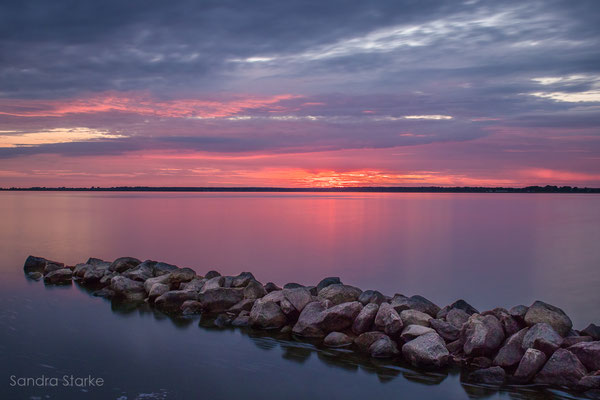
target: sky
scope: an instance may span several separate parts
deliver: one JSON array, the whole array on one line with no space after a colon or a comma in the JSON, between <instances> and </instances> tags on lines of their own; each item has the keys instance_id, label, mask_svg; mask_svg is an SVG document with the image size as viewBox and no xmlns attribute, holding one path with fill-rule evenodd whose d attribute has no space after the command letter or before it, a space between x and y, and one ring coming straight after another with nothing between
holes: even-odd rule
<instances>
[{"instance_id":1,"label":"sky","mask_svg":"<svg viewBox=\"0 0 600 400\"><path fill-rule=\"evenodd\" d=\"M0 2L0 187L59 186L285 186L498 186L561 185L600 187L600 1L428 1L272 0L167 1L139 0L125 1L7 0Z\"/></svg>"}]
</instances>

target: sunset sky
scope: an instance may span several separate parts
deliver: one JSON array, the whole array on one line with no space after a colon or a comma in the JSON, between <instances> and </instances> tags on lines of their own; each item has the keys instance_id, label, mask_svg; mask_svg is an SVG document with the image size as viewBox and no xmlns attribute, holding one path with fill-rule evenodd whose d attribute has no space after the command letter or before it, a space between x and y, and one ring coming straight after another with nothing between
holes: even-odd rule
<instances>
[{"instance_id":1,"label":"sunset sky","mask_svg":"<svg viewBox=\"0 0 600 400\"><path fill-rule=\"evenodd\" d=\"M498 186L553 185L600 186L600 1L282 1L2 1L0 5L0 187L130 185L169 186Z\"/></svg>"}]
</instances>

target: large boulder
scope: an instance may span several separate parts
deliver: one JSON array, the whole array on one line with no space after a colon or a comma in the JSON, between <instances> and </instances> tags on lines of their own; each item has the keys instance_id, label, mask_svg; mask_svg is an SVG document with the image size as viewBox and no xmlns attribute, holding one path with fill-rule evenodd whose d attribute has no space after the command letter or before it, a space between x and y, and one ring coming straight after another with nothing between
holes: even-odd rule
<instances>
[{"instance_id":1,"label":"large boulder","mask_svg":"<svg viewBox=\"0 0 600 400\"><path fill-rule=\"evenodd\" d=\"M430 319L429 322L430 325L445 341L450 342L454 341L458 339L460 335L460 330L448 322L441 319Z\"/></svg>"},{"instance_id":2,"label":"large boulder","mask_svg":"<svg viewBox=\"0 0 600 400\"><path fill-rule=\"evenodd\" d=\"M347 285L339 284L332 284L325 287L318 293L318 298L331 301L335 305L350 302L356 301L362 292L361 290L355 287Z\"/></svg>"},{"instance_id":3,"label":"large boulder","mask_svg":"<svg viewBox=\"0 0 600 400\"><path fill-rule=\"evenodd\" d=\"M123 276L117 275L112 278L110 284L110 289L114 292L116 297L131 301L139 301L143 300L146 296L146 292L144 288L144 284L141 282L132 280Z\"/></svg>"},{"instance_id":4,"label":"large boulder","mask_svg":"<svg viewBox=\"0 0 600 400\"><path fill-rule=\"evenodd\" d=\"M342 284L339 277L326 277L319 282L316 287L317 293L318 293L324 288L333 284Z\"/></svg>"},{"instance_id":5,"label":"large boulder","mask_svg":"<svg viewBox=\"0 0 600 400\"><path fill-rule=\"evenodd\" d=\"M439 319L444 319L450 311L455 309L463 311L469 316L473 314L479 313L479 311L473 307L463 299L459 299L453 303L442 308L435 317Z\"/></svg>"},{"instance_id":6,"label":"large boulder","mask_svg":"<svg viewBox=\"0 0 600 400\"><path fill-rule=\"evenodd\" d=\"M517 305L508 310L509 314L514 318L520 322L523 323L525 322L525 316L528 310L528 307L524 305Z\"/></svg>"},{"instance_id":7,"label":"large boulder","mask_svg":"<svg viewBox=\"0 0 600 400\"><path fill-rule=\"evenodd\" d=\"M454 308L449 310L445 317L446 321L456 328L460 330L463 326L468 320L471 314L469 314L463 310L458 308Z\"/></svg>"},{"instance_id":8,"label":"large boulder","mask_svg":"<svg viewBox=\"0 0 600 400\"><path fill-rule=\"evenodd\" d=\"M586 328L581 331L581 335L591 336L594 340L599 341L600 339L600 326L598 326L594 324L589 324Z\"/></svg>"},{"instance_id":9,"label":"large boulder","mask_svg":"<svg viewBox=\"0 0 600 400\"><path fill-rule=\"evenodd\" d=\"M354 339L354 343L357 347L360 352L366 353L370 353L370 348L373 343L382 338L387 337L383 332L375 331L366 332L361 334Z\"/></svg>"},{"instance_id":10,"label":"large boulder","mask_svg":"<svg viewBox=\"0 0 600 400\"><path fill-rule=\"evenodd\" d=\"M327 333L333 331L342 331L351 327L355 319L362 309L363 308L362 304L357 301L345 302L326 309L322 311L322 319L319 326L323 332ZM327 289L326 287L323 291Z\"/></svg>"},{"instance_id":11,"label":"large boulder","mask_svg":"<svg viewBox=\"0 0 600 400\"><path fill-rule=\"evenodd\" d=\"M573 325L571 319L565 314L563 310L559 308L541 301L535 301L529 308L525 316L524 321L528 326L532 326L538 323L547 323L557 332L562 336L567 336Z\"/></svg>"},{"instance_id":12,"label":"large boulder","mask_svg":"<svg viewBox=\"0 0 600 400\"><path fill-rule=\"evenodd\" d=\"M178 285L180 290L185 290L199 292L203 287L206 281L206 279L195 278L187 282L182 282Z\"/></svg>"},{"instance_id":13,"label":"large boulder","mask_svg":"<svg viewBox=\"0 0 600 400\"><path fill-rule=\"evenodd\" d=\"M530 382L533 378L544 365L546 363L547 359L546 355L542 352L532 348L528 348L525 352L514 374L514 380L519 383L526 383Z\"/></svg>"},{"instance_id":14,"label":"large boulder","mask_svg":"<svg viewBox=\"0 0 600 400\"><path fill-rule=\"evenodd\" d=\"M106 275L110 273L109 269L110 265L95 264L97 265L90 265L85 271L82 277L81 282L86 285L99 284L102 278Z\"/></svg>"},{"instance_id":15,"label":"large boulder","mask_svg":"<svg viewBox=\"0 0 600 400\"><path fill-rule=\"evenodd\" d=\"M43 273L45 275L51 272L61 269L65 268L64 264L60 263L52 262L47 262L44 268Z\"/></svg>"},{"instance_id":16,"label":"large boulder","mask_svg":"<svg viewBox=\"0 0 600 400\"><path fill-rule=\"evenodd\" d=\"M469 374L468 379L470 382L487 384L488 385L499 386L503 384L505 380L506 376L504 369L498 366L488 367L490 368L479 369Z\"/></svg>"},{"instance_id":17,"label":"large boulder","mask_svg":"<svg viewBox=\"0 0 600 400\"><path fill-rule=\"evenodd\" d=\"M154 302L158 297L170 291L170 286L162 283L155 283L150 290L148 294L148 299L149 297L150 302Z\"/></svg>"},{"instance_id":18,"label":"large boulder","mask_svg":"<svg viewBox=\"0 0 600 400\"><path fill-rule=\"evenodd\" d=\"M272 282L268 282L268 283L264 285L265 290L269 293L274 291L278 291L282 290L282 289Z\"/></svg>"},{"instance_id":19,"label":"large boulder","mask_svg":"<svg viewBox=\"0 0 600 400\"><path fill-rule=\"evenodd\" d=\"M445 366L448 361L449 353L442 338L436 333L432 332L419 336L413 340L403 345L402 350L403 355L414 367L435 367L439 368Z\"/></svg>"},{"instance_id":20,"label":"large boulder","mask_svg":"<svg viewBox=\"0 0 600 400\"><path fill-rule=\"evenodd\" d=\"M167 263L161 262L157 262L153 267L153 275L155 276L159 276L171 273L172 272L179 270L179 267ZM189 268L183 268L187 271L183 273L185 274L189 274L189 271L194 271ZM192 278L196 276L195 272L193 272L193 277L186 280L191 280ZM185 278L184 280L181 281L185 281ZM182 277L184 276L183 274Z\"/></svg>"},{"instance_id":21,"label":"large boulder","mask_svg":"<svg viewBox=\"0 0 600 400\"><path fill-rule=\"evenodd\" d=\"M400 316L394 308L388 303L382 303L379 307L374 323L377 328L385 332L389 336L395 337L399 335L404 325L402 320Z\"/></svg>"},{"instance_id":22,"label":"large boulder","mask_svg":"<svg viewBox=\"0 0 600 400\"><path fill-rule=\"evenodd\" d=\"M510 315L509 311L503 308L495 308L495 309L488 311L482 313L482 315L493 315L499 320L503 327L506 337L510 336L525 327L524 323L521 322L515 318Z\"/></svg>"},{"instance_id":23,"label":"large boulder","mask_svg":"<svg viewBox=\"0 0 600 400\"><path fill-rule=\"evenodd\" d=\"M359 335L368 331L370 331L375 321L376 315L378 314L379 306L375 303L367 303L363 308L354 321L352 326L352 330L355 334Z\"/></svg>"},{"instance_id":24,"label":"large boulder","mask_svg":"<svg viewBox=\"0 0 600 400\"><path fill-rule=\"evenodd\" d=\"M529 328L523 339L522 344L523 351L529 348L535 348L545 353L549 357L561 346L563 339L548 323L537 323Z\"/></svg>"},{"instance_id":25,"label":"large boulder","mask_svg":"<svg viewBox=\"0 0 600 400\"><path fill-rule=\"evenodd\" d=\"M144 280L143 287L148 294L154 285L159 283L161 284L165 284L170 287L169 279L169 275L164 275L162 276L150 278L145 281Z\"/></svg>"},{"instance_id":26,"label":"large boulder","mask_svg":"<svg viewBox=\"0 0 600 400\"><path fill-rule=\"evenodd\" d=\"M169 291L157 297L154 301L155 306L163 312L174 313L181 311L181 307L184 302L190 300L196 301L199 295L195 292L182 290L175 290L173 291Z\"/></svg>"},{"instance_id":27,"label":"large boulder","mask_svg":"<svg viewBox=\"0 0 600 400\"><path fill-rule=\"evenodd\" d=\"M324 345L328 347L335 347L333 348L350 346L353 342L353 339L347 335L341 332L331 332L325 337L324 341Z\"/></svg>"},{"instance_id":28,"label":"large boulder","mask_svg":"<svg viewBox=\"0 0 600 400\"><path fill-rule=\"evenodd\" d=\"M209 270L204 276L204 278L208 280L213 278L221 276L221 274L217 271L213 270Z\"/></svg>"},{"instance_id":29,"label":"large boulder","mask_svg":"<svg viewBox=\"0 0 600 400\"><path fill-rule=\"evenodd\" d=\"M504 340L505 337L503 328L499 321L494 316L490 315L483 316L479 314L473 314L463 326L460 336L464 344L463 349L465 354L472 357L483 356L489 357L493 356Z\"/></svg>"},{"instance_id":30,"label":"large boulder","mask_svg":"<svg viewBox=\"0 0 600 400\"><path fill-rule=\"evenodd\" d=\"M202 292L198 293L198 301L202 302L203 311L210 313L219 313L225 311L243 299L243 289L233 288L223 288L219 287Z\"/></svg>"},{"instance_id":31,"label":"large boulder","mask_svg":"<svg viewBox=\"0 0 600 400\"><path fill-rule=\"evenodd\" d=\"M503 345L494 359L493 364L500 367L507 368L518 365L522 358L525 352L522 346L524 338L528 332L528 328L525 328L507 338Z\"/></svg>"},{"instance_id":32,"label":"large boulder","mask_svg":"<svg viewBox=\"0 0 600 400\"><path fill-rule=\"evenodd\" d=\"M430 315L420 311L409 309L410 310L405 310L400 313L400 316L404 325L419 325L427 327L431 326L430 325L430 321L432 318Z\"/></svg>"},{"instance_id":33,"label":"large boulder","mask_svg":"<svg viewBox=\"0 0 600 400\"><path fill-rule=\"evenodd\" d=\"M595 340L592 337L588 336L567 336L569 337L565 337L562 341L561 347L566 348L567 348L578 343L585 342L591 342Z\"/></svg>"},{"instance_id":34,"label":"large boulder","mask_svg":"<svg viewBox=\"0 0 600 400\"><path fill-rule=\"evenodd\" d=\"M595 341L591 342L581 342L569 347L568 350L577 356L578 359L582 362L585 367L591 371L595 371L600 370L600 341Z\"/></svg>"},{"instance_id":35,"label":"large boulder","mask_svg":"<svg viewBox=\"0 0 600 400\"><path fill-rule=\"evenodd\" d=\"M27 274L27 272L36 272L43 273L47 265L50 264L58 266L64 269L64 264L46 259L41 257L33 256L29 255L24 264L24 270Z\"/></svg>"},{"instance_id":36,"label":"large boulder","mask_svg":"<svg viewBox=\"0 0 600 400\"><path fill-rule=\"evenodd\" d=\"M323 312L326 308L320 301L315 301L306 305L300 314L298 319L292 330L293 333L304 337L323 337L326 335L321 328L320 324L323 320ZM278 292L271 292L268 296L272 294Z\"/></svg>"},{"instance_id":37,"label":"large boulder","mask_svg":"<svg viewBox=\"0 0 600 400\"><path fill-rule=\"evenodd\" d=\"M428 333L435 332L434 329L420 325L407 325L402 331L400 337L403 342L408 342L420 336Z\"/></svg>"},{"instance_id":38,"label":"large boulder","mask_svg":"<svg viewBox=\"0 0 600 400\"><path fill-rule=\"evenodd\" d=\"M291 304L298 312L302 312L302 311L307 304L313 301L313 297L308 289L303 287L298 288L286 289L282 291L284 298L288 300Z\"/></svg>"},{"instance_id":39,"label":"large boulder","mask_svg":"<svg viewBox=\"0 0 600 400\"><path fill-rule=\"evenodd\" d=\"M250 280L243 290L244 298L249 299L258 299L264 297L267 293L262 284L255 280Z\"/></svg>"},{"instance_id":40,"label":"large boulder","mask_svg":"<svg viewBox=\"0 0 600 400\"><path fill-rule=\"evenodd\" d=\"M389 358L394 357L400 354L396 344L389 336L383 336L375 341L369 348L369 352L372 358Z\"/></svg>"},{"instance_id":41,"label":"large boulder","mask_svg":"<svg viewBox=\"0 0 600 400\"><path fill-rule=\"evenodd\" d=\"M73 277L76 278L81 278L84 276L88 269L90 269L94 267L94 265L85 263L79 263L78 265L77 263L73 270Z\"/></svg>"},{"instance_id":42,"label":"large boulder","mask_svg":"<svg viewBox=\"0 0 600 400\"><path fill-rule=\"evenodd\" d=\"M61 268L48 273L44 277L44 283L49 284L69 284L72 280L72 270L68 268Z\"/></svg>"},{"instance_id":43,"label":"large boulder","mask_svg":"<svg viewBox=\"0 0 600 400\"><path fill-rule=\"evenodd\" d=\"M206 281L200 290L200 293L203 293L209 290L220 288L225 286L225 277L221 276L217 276Z\"/></svg>"},{"instance_id":44,"label":"large boulder","mask_svg":"<svg viewBox=\"0 0 600 400\"><path fill-rule=\"evenodd\" d=\"M137 267L142 262L136 258L130 257L121 257L112 262L109 269L114 272L121 273L129 269Z\"/></svg>"},{"instance_id":45,"label":"large boulder","mask_svg":"<svg viewBox=\"0 0 600 400\"><path fill-rule=\"evenodd\" d=\"M154 266L156 263L155 261L147 260L140 264L136 267L128 270L122 273L122 276L136 281L144 282L148 279L154 277Z\"/></svg>"},{"instance_id":46,"label":"large boulder","mask_svg":"<svg viewBox=\"0 0 600 400\"><path fill-rule=\"evenodd\" d=\"M245 299L237 303L228 309L227 312L235 314L239 314L243 312L244 311L250 312L256 300L254 299Z\"/></svg>"},{"instance_id":47,"label":"large boulder","mask_svg":"<svg viewBox=\"0 0 600 400\"><path fill-rule=\"evenodd\" d=\"M251 281L256 280L252 273L248 272L243 272L238 275L234 277L231 286L234 287L244 287Z\"/></svg>"},{"instance_id":48,"label":"large boulder","mask_svg":"<svg viewBox=\"0 0 600 400\"><path fill-rule=\"evenodd\" d=\"M181 268L175 267L175 269L170 271L166 269L159 275L156 276L164 275L168 275L168 280L172 288L173 287L178 287L182 283L191 281L197 277L196 272L190 268ZM162 263L157 263L155 266L155 269L158 264L169 265Z\"/></svg>"},{"instance_id":49,"label":"large boulder","mask_svg":"<svg viewBox=\"0 0 600 400\"><path fill-rule=\"evenodd\" d=\"M370 303L374 303L378 305L379 305L387 300L386 299L384 295L378 291L374 290L367 290L362 292L360 296L358 297L358 301L362 303L364 305L366 305Z\"/></svg>"},{"instance_id":50,"label":"large boulder","mask_svg":"<svg viewBox=\"0 0 600 400\"><path fill-rule=\"evenodd\" d=\"M535 376L534 381L536 383L560 386L575 386L583 376L587 374L586 368L584 366L576 356L568 350L564 349L558 349L550 358L539 373Z\"/></svg>"},{"instance_id":51,"label":"large boulder","mask_svg":"<svg viewBox=\"0 0 600 400\"><path fill-rule=\"evenodd\" d=\"M285 315L282 311L279 305L271 301L264 301L260 299L254 303L250 313L249 323L251 327L262 329L279 329L286 325L287 319Z\"/></svg>"},{"instance_id":52,"label":"large boulder","mask_svg":"<svg viewBox=\"0 0 600 400\"><path fill-rule=\"evenodd\" d=\"M420 311L430 315L430 316L435 317L440 310L438 306L424 297L419 295L408 297L398 294L396 294L389 303L395 308L398 313L410 309Z\"/></svg>"}]
</instances>

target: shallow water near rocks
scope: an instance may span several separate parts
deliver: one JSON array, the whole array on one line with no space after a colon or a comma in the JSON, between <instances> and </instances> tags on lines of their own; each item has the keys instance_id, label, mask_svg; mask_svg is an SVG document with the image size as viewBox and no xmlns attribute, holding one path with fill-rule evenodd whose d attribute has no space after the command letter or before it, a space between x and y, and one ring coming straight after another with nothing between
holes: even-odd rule
<instances>
[{"instance_id":1,"label":"shallow water near rocks","mask_svg":"<svg viewBox=\"0 0 600 400\"><path fill-rule=\"evenodd\" d=\"M461 370L449 369L438 372L417 371L403 364L372 360L346 351L328 349L289 337L249 330L215 329L208 320L169 318L146 307L131 309L91 295L77 285L54 288L25 278L21 266L29 253L72 264L84 261L91 256L110 260L125 255L159 260L193 268L201 274L212 268L228 275L250 270L262 282L315 284L324 276L339 276L346 283L383 292L424 295L441 306L462 297L481 310L529 303L538 298L563 308L572 317L576 329L600 320L600 268L600 196L556 194L333 194L5 193L0 193L0 272L0 347L3 390L11 398L112 398L116 399L243 398L355 398L392 397L438 399L490 398L578 398L575 393L532 387L504 387L500 391L461 382ZM105 380L103 387L10 387L10 377L41 377L99 377Z\"/></svg>"}]
</instances>

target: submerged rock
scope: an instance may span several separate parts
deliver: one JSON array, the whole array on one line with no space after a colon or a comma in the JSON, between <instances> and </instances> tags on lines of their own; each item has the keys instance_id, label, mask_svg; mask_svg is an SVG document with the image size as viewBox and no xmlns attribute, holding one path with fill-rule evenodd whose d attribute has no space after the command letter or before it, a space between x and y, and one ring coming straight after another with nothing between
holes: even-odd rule
<instances>
[{"instance_id":1,"label":"submerged rock","mask_svg":"<svg viewBox=\"0 0 600 400\"><path fill-rule=\"evenodd\" d=\"M448 362L449 353L442 338L436 333L431 332L420 336L402 346L402 355L415 367L444 367Z\"/></svg>"},{"instance_id":2,"label":"submerged rock","mask_svg":"<svg viewBox=\"0 0 600 400\"><path fill-rule=\"evenodd\" d=\"M567 335L571 329L573 324L569 317L565 314L563 310L555 306L539 301L535 301L529 308L524 318L525 322L528 326L532 326L538 323L547 323L557 332L563 337Z\"/></svg>"},{"instance_id":3,"label":"submerged rock","mask_svg":"<svg viewBox=\"0 0 600 400\"><path fill-rule=\"evenodd\" d=\"M568 350L564 349L558 349L550 358L538 374L534 377L534 382L544 384L564 386L575 386L584 375L588 374L584 366L576 356Z\"/></svg>"},{"instance_id":4,"label":"submerged rock","mask_svg":"<svg viewBox=\"0 0 600 400\"><path fill-rule=\"evenodd\" d=\"M369 353L371 345L380 339L387 336L383 332L375 331L366 332L361 334L354 339L354 344L357 346L358 350L364 353Z\"/></svg>"},{"instance_id":5,"label":"submerged rock","mask_svg":"<svg viewBox=\"0 0 600 400\"><path fill-rule=\"evenodd\" d=\"M528 348L525 352L514 374L514 378L516 382L522 383L526 383L530 382L533 378L544 365L547 360L547 358L544 353L538 350L532 348Z\"/></svg>"},{"instance_id":6,"label":"submerged rock","mask_svg":"<svg viewBox=\"0 0 600 400\"><path fill-rule=\"evenodd\" d=\"M350 345L353 343L353 339L347 335L343 333L339 332L331 332L325 337L324 341L324 345L330 347L345 347Z\"/></svg>"},{"instance_id":7,"label":"submerged rock","mask_svg":"<svg viewBox=\"0 0 600 400\"><path fill-rule=\"evenodd\" d=\"M191 291L176 290L172 291L169 291L157 297L154 302L155 306L162 311L171 313L175 313L180 311L182 305L185 301L192 300L196 301L198 298L198 294Z\"/></svg>"},{"instance_id":8,"label":"submerged rock","mask_svg":"<svg viewBox=\"0 0 600 400\"><path fill-rule=\"evenodd\" d=\"M503 384L505 380L506 374L503 368L496 366L483 369L479 369L469 374L468 380L475 383L481 383L491 385L495 385L499 386Z\"/></svg>"}]
</instances>

